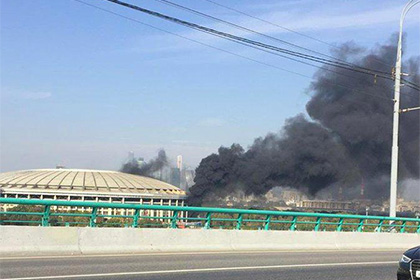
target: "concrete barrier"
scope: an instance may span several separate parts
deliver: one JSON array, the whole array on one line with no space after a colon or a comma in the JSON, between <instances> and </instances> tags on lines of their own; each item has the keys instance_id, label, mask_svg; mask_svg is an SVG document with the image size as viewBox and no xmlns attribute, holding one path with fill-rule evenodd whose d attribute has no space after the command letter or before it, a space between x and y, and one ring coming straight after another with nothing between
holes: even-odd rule
<instances>
[{"instance_id":1,"label":"concrete barrier","mask_svg":"<svg viewBox=\"0 0 420 280\"><path fill-rule=\"evenodd\" d=\"M123 254L153 252L219 251L264 250L335 250L352 249L356 250L365 249L399 249L403 250L411 247L420 245L420 234L376 233L342 232L267 231L186 229L147 229L125 228L101 228L49 227L0 226L0 255L5 256L40 255L108 254Z\"/></svg>"}]
</instances>

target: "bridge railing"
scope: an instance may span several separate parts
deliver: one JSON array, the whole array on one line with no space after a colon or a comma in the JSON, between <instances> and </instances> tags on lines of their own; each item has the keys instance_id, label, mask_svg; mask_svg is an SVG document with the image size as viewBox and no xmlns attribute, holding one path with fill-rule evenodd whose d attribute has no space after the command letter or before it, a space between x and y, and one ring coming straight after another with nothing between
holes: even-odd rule
<instances>
[{"instance_id":1,"label":"bridge railing","mask_svg":"<svg viewBox=\"0 0 420 280\"><path fill-rule=\"evenodd\" d=\"M394 218L383 216L373 216L296 212L292 212L222 208L194 207L117 203L53 200L46 200L11 198L0 198L0 206L6 206L12 211L0 211L0 225L15 225L19 224L28 225L53 226L124 227L153 227L182 228L189 227L209 229L213 228L236 229L244 229L306 231L329 231L380 232L420 233L420 219L412 218ZM156 215L150 216L148 212L154 211ZM21 207L9 207L12 205L21 205Z\"/></svg>"}]
</instances>

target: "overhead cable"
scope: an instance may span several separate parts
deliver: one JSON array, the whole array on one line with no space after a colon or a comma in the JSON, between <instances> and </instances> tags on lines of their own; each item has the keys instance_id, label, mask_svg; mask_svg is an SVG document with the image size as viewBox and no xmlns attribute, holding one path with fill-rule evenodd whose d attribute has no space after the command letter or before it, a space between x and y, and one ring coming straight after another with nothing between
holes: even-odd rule
<instances>
[{"instance_id":1,"label":"overhead cable","mask_svg":"<svg viewBox=\"0 0 420 280\"><path fill-rule=\"evenodd\" d=\"M133 9L159 18L179 24L202 32L237 41L243 42L250 45L255 45L264 48L268 49L288 55L298 57L304 59L310 60L316 62L338 67L352 71L358 72L371 75L377 77L381 77L387 79L392 79L391 75L385 72L359 67L355 68L349 67L345 64L328 60L314 56L278 47L242 37L234 35L229 33L223 32L210 28L197 24L180 19L147 9L131 4L117 0L102 0L110 2Z\"/></svg>"},{"instance_id":2,"label":"overhead cable","mask_svg":"<svg viewBox=\"0 0 420 280\"><path fill-rule=\"evenodd\" d=\"M261 65L283 71L306 78L311 79L313 77L298 72L292 71L288 69L282 68L275 65L242 55L208 44L199 41L176 33L166 30L144 22L109 10L80 0L73 0L75 1L88 6L102 11L125 19L157 30L189 41L199 44L203 46L217 50L231 55L245 59L249 61L257 63ZM328 80L327 83L335 85L349 90L353 93L361 94L369 96L383 99L388 101L392 101L392 99L375 94L364 91L360 91L356 90L352 87L348 86Z\"/></svg>"}]
</instances>

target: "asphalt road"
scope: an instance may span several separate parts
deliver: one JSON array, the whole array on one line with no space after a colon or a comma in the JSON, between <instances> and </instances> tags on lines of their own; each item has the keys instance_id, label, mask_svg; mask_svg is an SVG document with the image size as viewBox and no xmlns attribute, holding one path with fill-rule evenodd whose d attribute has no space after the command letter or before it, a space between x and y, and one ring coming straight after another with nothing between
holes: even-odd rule
<instances>
[{"instance_id":1,"label":"asphalt road","mask_svg":"<svg viewBox=\"0 0 420 280\"><path fill-rule=\"evenodd\" d=\"M401 251L332 251L292 252L281 251L277 252L251 252L187 253L165 253L130 255L87 256L71 256L12 258L0 258L0 279L155 279L181 280L196 279L204 280L209 279L237 279L245 280L249 279L320 280L338 279L355 280L392 280L396 279L396 271Z\"/></svg>"}]
</instances>

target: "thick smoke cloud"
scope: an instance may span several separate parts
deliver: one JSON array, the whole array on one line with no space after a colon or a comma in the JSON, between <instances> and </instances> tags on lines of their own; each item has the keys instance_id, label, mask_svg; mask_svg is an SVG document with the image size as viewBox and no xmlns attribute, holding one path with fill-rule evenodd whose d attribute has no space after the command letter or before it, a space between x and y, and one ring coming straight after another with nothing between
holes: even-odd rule
<instances>
[{"instance_id":1,"label":"thick smoke cloud","mask_svg":"<svg viewBox=\"0 0 420 280\"><path fill-rule=\"evenodd\" d=\"M195 185L190 189L189 204L199 204L228 196L238 191L248 194L263 194L276 186L287 186L302 190L313 195L326 188L334 190L341 188L347 193L352 193L364 182L367 197L384 200L389 194L390 157L392 137L393 81L352 72L342 69L326 66L314 75L314 79L309 88L312 95L306 107L310 120L301 115L288 119L281 132L256 139L250 148L246 151L238 144L234 144L229 148L221 147L218 152L203 159L196 171ZM400 143L399 180L419 178L419 129L420 115L418 110L400 115ZM389 73L395 63L396 45L396 38L394 35L389 43L378 46L369 52L352 43L344 44L334 55L339 58L355 64ZM401 108L419 106L419 92L402 86ZM419 67L420 59L416 57L404 62L405 67L404 72L410 74L409 79L416 84L420 83Z\"/></svg>"},{"instance_id":2,"label":"thick smoke cloud","mask_svg":"<svg viewBox=\"0 0 420 280\"><path fill-rule=\"evenodd\" d=\"M377 79L376 83L372 83L372 78L361 74L352 74L351 78L339 74L349 75L342 70L333 69L339 73L333 73L326 71L319 71L316 75L315 80L310 87L314 95L305 108L311 118L330 130L339 137L340 141L345 147L351 159L356 165L362 178L369 183L366 189L368 197L388 196L391 158L390 154L392 143L392 122L393 102L376 96L393 99L393 81L389 80ZM400 114L400 136L399 179L419 178L419 131L420 115L418 111ZM383 45L366 55L361 49L348 44L342 47L343 51L337 54L343 59L349 60L368 68L377 69L384 72L390 72L389 65L394 65L396 52L396 36L387 44ZM401 108L414 107L419 106L419 92L403 86L401 97ZM403 72L410 74L409 79L418 85L420 81L419 68L420 58L416 57L402 64L406 66ZM335 82L349 86L344 88L336 86L331 82ZM380 61L384 61L385 65Z\"/></svg>"},{"instance_id":3,"label":"thick smoke cloud","mask_svg":"<svg viewBox=\"0 0 420 280\"><path fill-rule=\"evenodd\" d=\"M141 164L134 160L126 163L122 166L121 171L121 172L140 175L144 176L153 177L153 174L157 172L162 170L164 167L168 165L168 161L165 150L160 150L158 153L157 157L153 159L148 162L144 162Z\"/></svg>"}]
</instances>

